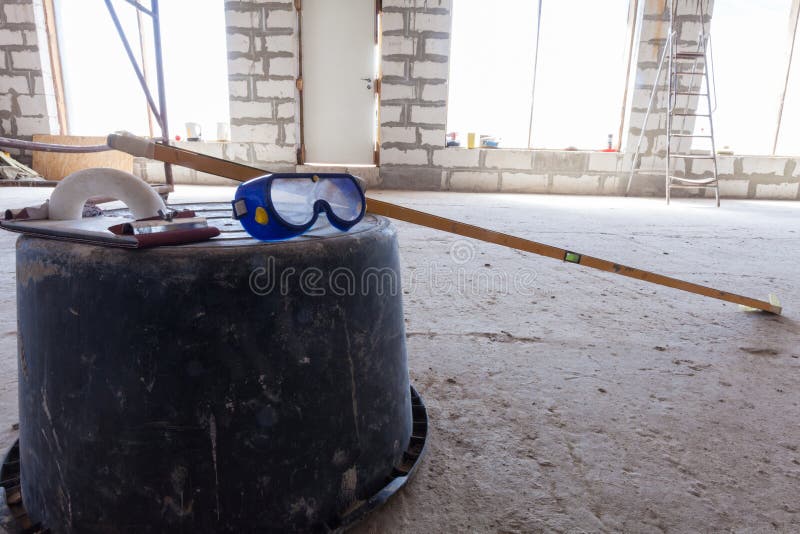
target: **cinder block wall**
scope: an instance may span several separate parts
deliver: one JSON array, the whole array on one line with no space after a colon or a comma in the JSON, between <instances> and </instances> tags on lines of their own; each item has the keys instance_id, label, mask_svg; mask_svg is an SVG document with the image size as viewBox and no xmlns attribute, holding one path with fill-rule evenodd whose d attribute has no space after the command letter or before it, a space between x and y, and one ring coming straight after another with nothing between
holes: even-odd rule
<instances>
[{"instance_id":1,"label":"cinder block wall","mask_svg":"<svg viewBox=\"0 0 800 534\"><path fill-rule=\"evenodd\" d=\"M447 108L447 80L449 73L450 37L452 0L384 0L383 45L383 82L380 115L381 153L380 181L383 187L458 191L611 194L624 189L624 183L619 180L620 158L614 153L494 149L445 148Z\"/></svg>"},{"instance_id":2,"label":"cinder block wall","mask_svg":"<svg viewBox=\"0 0 800 534\"><path fill-rule=\"evenodd\" d=\"M205 142L175 143L180 146L216 157L224 158L277 172L295 172L297 159L299 118L299 96L296 85L299 70L297 20L298 14L291 0L226 0L225 5L225 18L228 60L228 76L231 134L231 143ZM230 184L235 182L194 170L173 166L173 175L176 183L199 184ZM162 183L164 179L163 164L137 157L134 163L134 173L153 183Z\"/></svg>"},{"instance_id":3,"label":"cinder block wall","mask_svg":"<svg viewBox=\"0 0 800 534\"><path fill-rule=\"evenodd\" d=\"M448 60L450 52L451 0L383 0L382 79L380 118L380 181L385 188L441 189L443 173L437 154L444 150L446 133Z\"/></svg>"},{"instance_id":4,"label":"cinder block wall","mask_svg":"<svg viewBox=\"0 0 800 534\"><path fill-rule=\"evenodd\" d=\"M663 0L645 0L636 51L633 89L627 125L628 137L623 153L581 151L444 148L451 0L384 0L384 77L381 107L381 155L380 182L382 187L464 191L587 194L623 194L626 190L633 151L644 126L643 153L647 156L641 165L656 171L636 174L632 186L632 194L663 196L664 192L666 91L658 91L656 112L643 124L660 57L667 37L669 14ZM746 198L800 199L800 158L759 156L719 156L718 161L722 196ZM705 11L698 13L696 0L678 0L676 26L681 49L694 49L703 21L709 28L714 1L704 2ZM677 174L701 176L712 172L709 159L687 162L677 161ZM694 121L688 120L676 131L686 133L693 131ZM698 105L697 97L677 103L694 110ZM679 150L688 149L688 141Z\"/></svg>"},{"instance_id":5,"label":"cinder block wall","mask_svg":"<svg viewBox=\"0 0 800 534\"><path fill-rule=\"evenodd\" d=\"M642 169L654 169L658 171L637 173L630 189L633 194L664 195L664 173L666 162L666 108L668 97L666 89L666 64L659 74L658 67L666 44L670 17L668 5L662 0L646 0L642 18L636 60L636 67L629 112L628 137L622 162L622 169L630 169L632 158L641 137ZM703 12L698 9L701 3L690 0L677 0L675 24L678 50L693 51L698 49L698 37L703 27L709 30L714 1L702 2ZM673 159L672 167L677 175L699 176L706 170L710 174L711 168L700 170L701 165L692 166L692 160ZM677 96L676 106L689 112L707 107L704 99L701 103L697 97ZM675 120L673 132L688 134L693 132L695 121L692 116ZM691 139L672 139L677 152L688 152L691 147ZM644 122L655 81L660 82L646 126ZM687 77L678 77L682 90L689 90ZM702 63L698 63L698 71L702 76ZM698 90L699 77L693 89Z\"/></svg>"},{"instance_id":6,"label":"cinder block wall","mask_svg":"<svg viewBox=\"0 0 800 534\"><path fill-rule=\"evenodd\" d=\"M720 190L723 197L746 198L800 199L800 158L796 157L735 155L737 156L718 156L718 173L720 180ZM637 52L636 76L631 105L627 144L620 168L628 171L640 135L662 51L666 41L669 15L663 0L646 0ZM656 94L656 114L651 114L643 136L642 151L646 156L641 164L643 168L657 169L657 172L637 174L631 186L631 194L660 196L664 194L664 174L666 149L665 120L666 91L662 89ZM708 0L705 11L698 13L696 0L678 0L676 26L678 30L678 43L682 50L695 50L702 23L709 29L713 15L714 0ZM697 177L711 175L713 163L708 160L674 160L673 167L677 173ZM677 101L679 108L687 104L689 109L705 109L705 104L699 103L697 97ZM694 127L694 120L687 120L677 131L691 133ZM688 151L688 140L678 150ZM665 78L663 73L660 79L663 85ZM623 182L627 185L627 178L623 176ZM783 27L775 31L784 31Z\"/></svg>"},{"instance_id":7,"label":"cinder block wall","mask_svg":"<svg viewBox=\"0 0 800 534\"><path fill-rule=\"evenodd\" d=\"M228 55L228 72L230 97L231 135L236 147L225 150L236 158L256 165L278 171L293 171L297 160L297 123L298 95L295 83L298 73L298 57L297 14L293 1L254 0L250 1L227 1L225 9Z\"/></svg>"},{"instance_id":8,"label":"cinder block wall","mask_svg":"<svg viewBox=\"0 0 800 534\"><path fill-rule=\"evenodd\" d=\"M368 171L370 181L375 187L436 190L590 194L622 194L627 186L630 157L641 129L658 61L666 35L668 17L662 0L645 0L643 18L636 50L636 65L626 145L622 154L580 151L445 148L452 0L383 0L382 97L380 111L380 169ZM277 171L294 171L299 147L299 96L295 83L298 73L297 11L292 0L225 0L232 143L192 143L187 146L199 151ZM0 133L24 138L36 133L56 133L55 107L47 51L36 44L44 42L40 0L5 0L0 7ZM800 157L720 156L719 161L722 194L728 197L800 199ZM702 20L710 22L712 2L705 13L696 14L696 0L678 0L678 25L681 44L692 46ZM645 127L644 150L650 157L644 164L655 169L664 169L663 115L655 114ZM663 173L638 174L632 188L635 194L663 196ZM176 181L187 183L227 183L223 179L175 167ZM162 165L140 159L135 165L138 173L150 181L163 181ZM681 170L693 176L710 172L709 161L696 161Z\"/></svg>"},{"instance_id":9,"label":"cinder block wall","mask_svg":"<svg viewBox=\"0 0 800 534\"><path fill-rule=\"evenodd\" d=\"M0 136L10 137L29 140L33 134L57 133L59 129L49 58L46 46L45 27L41 0L4 0L0 4ZM12 151L21 162L30 164L30 154Z\"/></svg>"}]
</instances>

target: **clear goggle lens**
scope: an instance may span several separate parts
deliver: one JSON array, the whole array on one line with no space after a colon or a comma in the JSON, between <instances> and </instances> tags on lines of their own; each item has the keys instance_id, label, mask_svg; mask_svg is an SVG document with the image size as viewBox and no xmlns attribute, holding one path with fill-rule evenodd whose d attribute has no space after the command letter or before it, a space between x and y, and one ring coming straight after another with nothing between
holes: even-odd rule
<instances>
[{"instance_id":1,"label":"clear goggle lens","mask_svg":"<svg viewBox=\"0 0 800 534\"><path fill-rule=\"evenodd\" d=\"M360 216L362 209L361 195L357 185L352 179L340 177L313 180L309 178L277 178L272 181L270 189L270 195L274 209L278 216L287 222L294 225L302 225L306 223L314 216L314 204L320 200L326 202L335 216L346 222L354 221Z\"/></svg>"}]
</instances>

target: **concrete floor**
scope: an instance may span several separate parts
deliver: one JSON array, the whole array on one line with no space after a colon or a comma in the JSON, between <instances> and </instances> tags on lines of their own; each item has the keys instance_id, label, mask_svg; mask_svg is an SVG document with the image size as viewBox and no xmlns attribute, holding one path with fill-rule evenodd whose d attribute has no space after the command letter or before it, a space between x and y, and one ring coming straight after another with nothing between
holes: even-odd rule
<instances>
[{"instance_id":1,"label":"concrete floor","mask_svg":"<svg viewBox=\"0 0 800 534\"><path fill-rule=\"evenodd\" d=\"M709 201L678 201L668 208L658 199L393 192L375 192L376 196L453 218L759 298L777 292L786 310L782 317L742 312L734 305L399 223L410 373L426 402L432 422L429 454L415 480L398 497L356 529L356 533L403 532L748 531L800 531L800 407L800 202L725 201L719 210ZM17 419L13 234L0 232L0 446L11 444ZM185 186L170 198L175 201L229 199L232 189ZM47 196L48 190L2 188L2 208L29 205Z\"/></svg>"}]
</instances>

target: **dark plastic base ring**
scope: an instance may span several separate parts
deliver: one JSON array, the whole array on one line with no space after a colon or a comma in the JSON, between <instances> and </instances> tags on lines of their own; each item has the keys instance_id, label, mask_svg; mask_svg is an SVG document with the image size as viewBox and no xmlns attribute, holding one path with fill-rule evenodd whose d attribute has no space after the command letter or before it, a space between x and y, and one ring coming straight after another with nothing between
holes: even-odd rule
<instances>
[{"instance_id":1,"label":"dark plastic base ring","mask_svg":"<svg viewBox=\"0 0 800 534\"><path fill-rule=\"evenodd\" d=\"M400 465L395 466L387 478L385 486L374 495L321 527L319 531L335 533L345 532L385 503L402 488L406 485L416 472L427 449L428 421L427 410L421 397L412 385L411 390L412 416L413 428L411 438ZM0 468L0 484L5 494L5 507L0 508L0 527L5 527L10 534L49 534L50 530L42 525L33 523L29 517L23 503L20 487L20 464L19 441L17 439L6 455Z\"/></svg>"}]
</instances>

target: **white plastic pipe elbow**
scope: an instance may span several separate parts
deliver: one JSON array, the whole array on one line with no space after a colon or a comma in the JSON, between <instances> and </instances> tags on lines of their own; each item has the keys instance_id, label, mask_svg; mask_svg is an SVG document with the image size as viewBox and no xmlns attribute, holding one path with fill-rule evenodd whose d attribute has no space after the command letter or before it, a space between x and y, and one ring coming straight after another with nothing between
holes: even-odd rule
<instances>
[{"instance_id":1,"label":"white plastic pipe elbow","mask_svg":"<svg viewBox=\"0 0 800 534\"><path fill-rule=\"evenodd\" d=\"M49 203L49 219L58 220L68 220L81 219L83 215L83 206L89 198L98 196L114 198L125 203L136 219L158 216L160 211L165 214L167 209L161 197L144 181L129 173L115 169L103 168L93 168L75 172L64 178L53 191Z\"/></svg>"}]
</instances>

